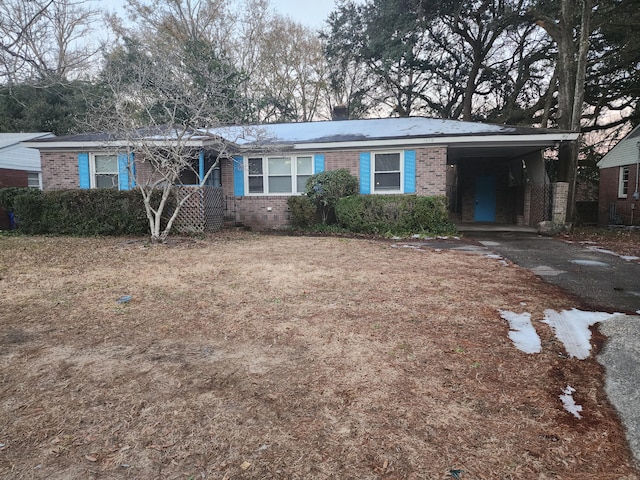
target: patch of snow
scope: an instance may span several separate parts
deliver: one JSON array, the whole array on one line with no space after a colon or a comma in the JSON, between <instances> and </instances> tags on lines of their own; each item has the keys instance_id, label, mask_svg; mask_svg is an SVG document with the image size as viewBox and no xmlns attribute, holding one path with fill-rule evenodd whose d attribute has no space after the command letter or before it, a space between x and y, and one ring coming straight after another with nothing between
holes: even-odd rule
<instances>
[{"instance_id":1,"label":"patch of snow","mask_svg":"<svg viewBox=\"0 0 640 480\"><path fill-rule=\"evenodd\" d=\"M501 256L496 254L485 254L486 257L497 260L504 266L508 266L508 262Z\"/></svg>"},{"instance_id":2,"label":"patch of snow","mask_svg":"<svg viewBox=\"0 0 640 480\"><path fill-rule=\"evenodd\" d=\"M589 357L591 348L590 340L591 334L589 327L597 323L605 321L622 314L616 313L612 314L603 312L588 312L575 309L557 312L548 308L544 313L545 316L543 322L550 325L556 336L564 345L569 356L580 359L584 359Z\"/></svg>"},{"instance_id":3,"label":"patch of snow","mask_svg":"<svg viewBox=\"0 0 640 480\"><path fill-rule=\"evenodd\" d=\"M604 267L609 267L609 264L603 262L591 260L581 260L577 259L579 260L570 260L570 262L579 265L585 266Z\"/></svg>"},{"instance_id":4,"label":"patch of snow","mask_svg":"<svg viewBox=\"0 0 640 480\"><path fill-rule=\"evenodd\" d=\"M635 256L631 256L621 255L614 252L610 250L604 249L600 247L596 246L587 246L586 248L590 250L619 257L620 258L626 261L635 261L640 260L640 257Z\"/></svg>"},{"instance_id":5,"label":"patch of snow","mask_svg":"<svg viewBox=\"0 0 640 480\"><path fill-rule=\"evenodd\" d=\"M565 410L574 415L578 419L582 418L579 412L583 410L582 406L575 403L573 396L573 393L577 391L569 385L563 390L563 394L558 396L563 404Z\"/></svg>"},{"instance_id":6,"label":"patch of snow","mask_svg":"<svg viewBox=\"0 0 640 480\"><path fill-rule=\"evenodd\" d=\"M541 265L533 268L530 270L535 274L541 276L556 276L567 272L564 271L555 269L553 267Z\"/></svg>"},{"instance_id":7,"label":"patch of snow","mask_svg":"<svg viewBox=\"0 0 640 480\"><path fill-rule=\"evenodd\" d=\"M636 313L640 314L640 310L637 310Z\"/></svg>"},{"instance_id":8,"label":"patch of snow","mask_svg":"<svg viewBox=\"0 0 640 480\"><path fill-rule=\"evenodd\" d=\"M500 316L509 323L510 330L508 335L516 347L518 349L528 354L541 353L541 340L531 322L531 314L527 312L520 314L504 310L499 310Z\"/></svg>"},{"instance_id":9,"label":"patch of snow","mask_svg":"<svg viewBox=\"0 0 640 480\"><path fill-rule=\"evenodd\" d=\"M485 246L499 246L500 244L499 242L489 241L481 241L478 243L480 243Z\"/></svg>"}]
</instances>

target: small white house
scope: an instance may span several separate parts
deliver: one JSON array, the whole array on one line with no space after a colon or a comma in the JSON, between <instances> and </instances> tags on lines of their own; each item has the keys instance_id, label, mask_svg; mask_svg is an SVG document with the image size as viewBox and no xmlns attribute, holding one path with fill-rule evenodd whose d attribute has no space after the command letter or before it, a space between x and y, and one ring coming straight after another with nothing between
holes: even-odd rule
<instances>
[{"instance_id":1,"label":"small white house","mask_svg":"<svg viewBox=\"0 0 640 480\"><path fill-rule=\"evenodd\" d=\"M0 188L5 187L27 187L42 188L40 153L37 149L24 147L21 142L29 141L52 136L52 133L40 132L34 133L0 133Z\"/></svg>"}]
</instances>

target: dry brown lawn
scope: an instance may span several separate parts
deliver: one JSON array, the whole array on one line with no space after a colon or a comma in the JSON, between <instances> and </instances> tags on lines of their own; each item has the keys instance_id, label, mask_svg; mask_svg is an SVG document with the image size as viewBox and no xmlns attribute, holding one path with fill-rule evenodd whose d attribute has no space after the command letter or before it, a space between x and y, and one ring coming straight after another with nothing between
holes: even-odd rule
<instances>
[{"instance_id":1,"label":"dry brown lawn","mask_svg":"<svg viewBox=\"0 0 640 480\"><path fill-rule=\"evenodd\" d=\"M539 321L545 308L566 309L581 305L524 269L485 257L444 250L393 248L390 242L358 239L287 237L227 232L201 239L178 239L165 246L149 247L143 240L0 237L0 478L99 479L448 479L638 479L619 420L603 392L603 370L595 359L571 360L546 325L533 321L543 341L543 353L529 356L516 349L507 337L508 326L497 310L528 311ZM564 410L558 397L567 383L576 388L575 401L585 407L580 421ZM125 294L133 297L127 304L115 302ZM604 338L595 336L594 347L599 349Z\"/></svg>"}]
</instances>

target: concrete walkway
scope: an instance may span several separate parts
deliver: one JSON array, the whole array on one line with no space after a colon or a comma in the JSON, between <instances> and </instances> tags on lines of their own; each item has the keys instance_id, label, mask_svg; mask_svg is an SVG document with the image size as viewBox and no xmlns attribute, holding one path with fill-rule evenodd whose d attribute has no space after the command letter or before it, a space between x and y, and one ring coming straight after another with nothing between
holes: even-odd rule
<instances>
[{"instance_id":1,"label":"concrete walkway","mask_svg":"<svg viewBox=\"0 0 640 480\"><path fill-rule=\"evenodd\" d=\"M534 272L548 282L561 287L577 296L592 310L627 313L631 316L616 318L601 324L599 330L609 338L597 360L605 367L605 390L611 402L617 410L627 431L627 438L636 461L640 466L640 259L625 259L592 246L576 244L524 232L487 231L465 232L465 237L478 241L482 247Z\"/></svg>"}]
</instances>

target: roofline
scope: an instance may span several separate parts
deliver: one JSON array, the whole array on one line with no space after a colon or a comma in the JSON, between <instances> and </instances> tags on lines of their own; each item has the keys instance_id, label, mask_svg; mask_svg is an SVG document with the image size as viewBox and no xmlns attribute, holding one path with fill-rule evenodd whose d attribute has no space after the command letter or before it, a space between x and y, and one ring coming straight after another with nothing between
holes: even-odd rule
<instances>
[{"instance_id":1,"label":"roofline","mask_svg":"<svg viewBox=\"0 0 640 480\"><path fill-rule=\"evenodd\" d=\"M177 143L187 147L203 147L214 144L218 144L219 140L213 140L209 138L205 139L182 141L177 142L169 140L146 140L126 142L120 141L61 141L57 142L53 141L43 142L20 142L24 147L31 148L35 148L42 151L67 149L78 150L85 150L88 148L111 149L111 150L131 147L135 148L136 144L163 146L168 144Z\"/></svg>"},{"instance_id":2,"label":"roofline","mask_svg":"<svg viewBox=\"0 0 640 480\"><path fill-rule=\"evenodd\" d=\"M440 146L460 144L467 146L505 145L532 146L552 146L555 142L574 141L578 139L580 133L559 132L555 133L517 135L512 134L429 137L422 137L356 140L352 141L324 142L304 142L252 144L238 145L231 142L226 142L242 151L248 151L270 147L288 147L297 150L323 150L330 149L415 146L427 145L434 146ZM136 142L108 141L92 141L76 141L20 142L24 147L35 148L42 151L67 149L78 150L84 150L88 148L113 149L135 147ZM205 138L183 142L184 147L204 147L218 144L220 139ZM146 140L139 143L161 146L173 142L165 140Z\"/></svg>"},{"instance_id":3,"label":"roofline","mask_svg":"<svg viewBox=\"0 0 640 480\"><path fill-rule=\"evenodd\" d=\"M396 139L362 140L338 142L322 142L270 144L249 144L240 146L241 151L248 151L273 146L289 147L295 150L318 150L352 148L415 146L427 145L432 146L443 146L461 144L471 147L475 146L500 145L505 146L510 145L540 147L551 146L559 142L574 141L579 138L580 133L552 133L554 134L502 135L481 135L437 137L420 137Z\"/></svg>"}]
</instances>

